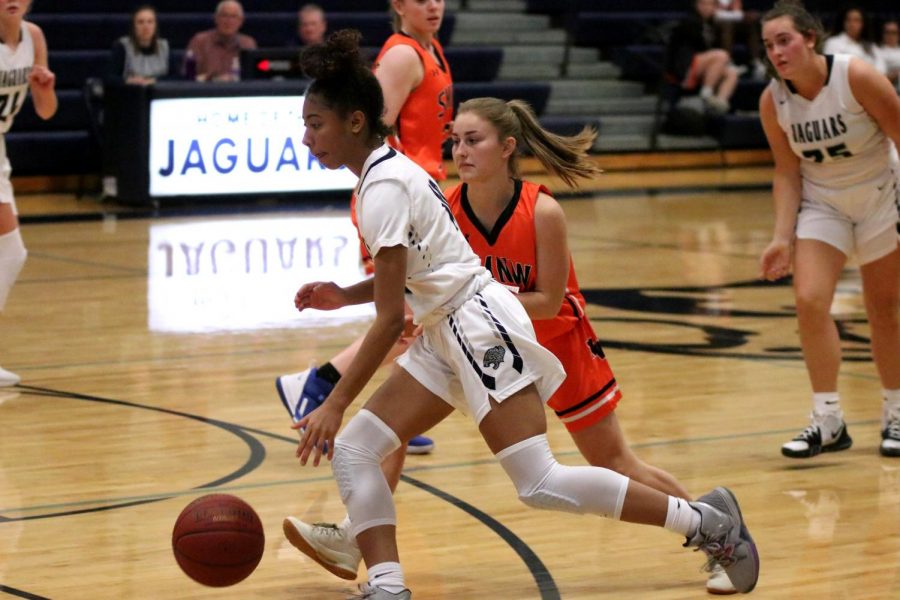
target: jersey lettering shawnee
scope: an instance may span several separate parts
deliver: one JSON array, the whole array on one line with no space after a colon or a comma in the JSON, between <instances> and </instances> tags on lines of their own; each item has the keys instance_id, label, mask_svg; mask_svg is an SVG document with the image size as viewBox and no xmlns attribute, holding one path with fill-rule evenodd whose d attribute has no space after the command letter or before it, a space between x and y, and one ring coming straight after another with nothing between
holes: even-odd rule
<instances>
[{"instance_id":1,"label":"jersey lettering shawnee","mask_svg":"<svg viewBox=\"0 0 900 600\"><path fill-rule=\"evenodd\" d=\"M364 163L356 193L355 211L360 235L370 255L376 257L382 248L404 246L407 250L406 279L406 299L413 311L415 322L429 326L459 307L490 282L490 276L464 239L436 182L420 167L407 157L386 144L371 153Z\"/></svg>"},{"instance_id":2,"label":"jersey lettering shawnee","mask_svg":"<svg viewBox=\"0 0 900 600\"><path fill-rule=\"evenodd\" d=\"M537 275L537 253L534 214L539 193L551 194L546 187L527 181L516 180L514 193L508 205L495 224L492 231L487 231L478 220L467 198L467 184L460 184L446 191L446 196L460 229L471 247L481 258L485 267L498 282L508 286L517 287L521 293L535 291ZM553 318L532 321L537 338L541 345L572 329L584 315L585 301L580 291L573 264L570 256L568 278L564 297L558 315Z\"/></svg>"},{"instance_id":3,"label":"jersey lettering shawnee","mask_svg":"<svg viewBox=\"0 0 900 600\"><path fill-rule=\"evenodd\" d=\"M775 104L778 122L788 138L792 150L801 160L803 197L834 204L836 191L879 182L890 170L890 143L878 125L855 98L850 87L848 75L851 56L842 54L825 56L828 70L824 86L814 99L808 100L798 94L790 81L772 80L769 85Z\"/></svg>"},{"instance_id":4,"label":"jersey lettering shawnee","mask_svg":"<svg viewBox=\"0 0 900 600\"><path fill-rule=\"evenodd\" d=\"M0 133L6 133L10 129L14 117L21 109L27 96L30 74L34 64L34 48L32 38L27 24L23 21L21 31L21 40L14 51L7 44L0 44Z\"/></svg>"},{"instance_id":5,"label":"jersey lettering shawnee","mask_svg":"<svg viewBox=\"0 0 900 600\"><path fill-rule=\"evenodd\" d=\"M441 45L435 38L433 45L437 59L414 39L406 34L397 33L388 38L376 59L374 68L376 72L385 52L398 45L407 45L415 50L422 64L424 72L423 79L416 88L412 90L403 105L397 118L396 127L399 143L392 139L393 144L436 180L441 181L447 177L443 164L443 142L447 139L453 115L452 81L449 65L444 56Z\"/></svg>"}]
</instances>

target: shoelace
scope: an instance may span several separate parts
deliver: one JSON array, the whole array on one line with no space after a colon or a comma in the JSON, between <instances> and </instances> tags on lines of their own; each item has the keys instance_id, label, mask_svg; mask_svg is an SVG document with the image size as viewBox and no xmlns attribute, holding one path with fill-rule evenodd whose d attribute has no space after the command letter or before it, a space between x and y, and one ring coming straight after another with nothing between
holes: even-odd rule
<instances>
[{"instance_id":1,"label":"shoelace","mask_svg":"<svg viewBox=\"0 0 900 600\"><path fill-rule=\"evenodd\" d=\"M341 529L336 525L332 523L318 522L317 523L313 523L313 527L323 529L325 534L336 537L341 537L342 533Z\"/></svg>"},{"instance_id":2,"label":"shoelace","mask_svg":"<svg viewBox=\"0 0 900 600\"><path fill-rule=\"evenodd\" d=\"M888 425L886 429L887 434L887 438L896 440L900 440L900 418L893 418L888 421Z\"/></svg>"},{"instance_id":3,"label":"shoelace","mask_svg":"<svg viewBox=\"0 0 900 600\"><path fill-rule=\"evenodd\" d=\"M716 564L720 565L724 568L731 566L737 561L733 555L734 545L724 543L726 535L724 534L716 538L710 538L701 543L694 551L703 551L708 557L706 565L702 568L707 572L711 572Z\"/></svg>"},{"instance_id":4,"label":"shoelace","mask_svg":"<svg viewBox=\"0 0 900 600\"><path fill-rule=\"evenodd\" d=\"M360 594L355 594L348 597L347 600L364 600L368 598L372 598L377 593L377 589L373 586L368 583L361 583L358 587Z\"/></svg>"},{"instance_id":5,"label":"shoelace","mask_svg":"<svg viewBox=\"0 0 900 600\"><path fill-rule=\"evenodd\" d=\"M814 441L818 445L821 441L821 433L818 425L812 423L793 439L796 441L803 441L809 443Z\"/></svg>"}]
</instances>

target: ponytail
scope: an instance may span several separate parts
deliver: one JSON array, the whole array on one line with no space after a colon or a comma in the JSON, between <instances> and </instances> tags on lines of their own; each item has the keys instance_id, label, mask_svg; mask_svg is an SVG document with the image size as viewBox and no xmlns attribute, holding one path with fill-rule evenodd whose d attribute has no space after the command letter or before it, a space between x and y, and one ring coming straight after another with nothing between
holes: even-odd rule
<instances>
[{"instance_id":1,"label":"ponytail","mask_svg":"<svg viewBox=\"0 0 900 600\"><path fill-rule=\"evenodd\" d=\"M546 170L561 179L570 187L576 187L579 179L590 179L603 171L589 158L588 153L597 135L595 127L587 126L579 133L573 136L562 136L549 132L540 125L532 108L523 100L512 100L507 102L494 98L477 98L461 103L456 114L472 112L489 122L496 128L501 139L513 137L520 146L527 146ZM519 178L517 158L514 153L509 160L508 167L511 177Z\"/></svg>"}]
</instances>

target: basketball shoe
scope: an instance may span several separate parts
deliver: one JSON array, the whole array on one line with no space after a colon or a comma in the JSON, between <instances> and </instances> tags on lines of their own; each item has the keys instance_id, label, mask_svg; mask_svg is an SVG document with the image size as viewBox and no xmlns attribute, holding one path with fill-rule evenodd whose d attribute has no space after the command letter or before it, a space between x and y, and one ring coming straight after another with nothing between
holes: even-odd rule
<instances>
[{"instance_id":1,"label":"basketball shoe","mask_svg":"<svg viewBox=\"0 0 900 600\"><path fill-rule=\"evenodd\" d=\"M323 523L308 524L294 517L288 516L283 522L283 531L285 536L292 545L333 574L343 579L352 580L356 579L360 562L362 558L361 553L350 531L333 524Z\"/></svg>"},{"instance_id":2,"label":"basketball shoe","mask_svg":"<svg viewBox=\"0 0 900 600\"><path fill-rule=\"evenodd\" d=\"M810 414L811 424L790 441L782 446L781 451L784 456L794 458L807 458L815 456L823 452L833 452L849 449L852 445L852 440L848 433L842 412L819 414L814 411Z\"/></svg>"},{"instance_id":3,"label":"basketball shoe","mask_svg":"<svg viewBox=\"0 0 900 600\"><path fill-rule=\"evenodd\" d=\"M708 593L716 595L727 595L736 594L737 591L731 582L724 568L720 564L716 564L711 567L709 576L707 581L706 588Z\"/></svg>"},{"instance_id":4,"label":"basketball shoe","mask_svg":"<svg viewBox=\"0 0 900 600\"><path fill-rule=\"evenodd\" d=\"M727 488L718 487L689 504L701 515L700 524L694 536L686 540L685 547L693 547L704 552L708 558L707 570L712 570L716 564L721 565L725 570L735 589L743 594L753 590L756 585L759 574L759 558L756 546L745 525L736 498Z\"/></svg>"},{"instance_id":5,"label":"basketball shoe","mask_svg":"<svg viewBox=\"0 0 900 600\"><path fill-rule=\"evenodd\" d=\"M882 439L879 450L881 455L888 457L900 457L900 411L888 411L886 406L883 411L881 435Z\"/></svg>"},{"instance_id":6,"label":"basketball shoe","mask_svg":"<svg viewBox=\"0 0 900 600\"><path fill-rule=\"evenodd\" d=\"M276 388L282 402L295 424L311 412L320 406L332 391L333 385L329 382L317 377L317 367L312 367L298 373L280 376L276 380Z\"/></svg>"},{"instance_id":7,"label":"basketball shoe","mask_svg":"<svg viewBox=\"0 0 900 600\"><path fill-rule=\"evenodd\" d=\"M6 370L0 367L0 387L6 387L13 386L17 384L21 381L21 377L16 374Z\"/></svg>"},{"instance_id":8,"label":"basketball shoe","mask_svg":"<svg viewBox=\"0 0 900 600\"><path fill-rule=\"evenodd\" d=\"M381 588L373 586L367 582L359 585L360 594L356 595L350 596L349 600L411 600L411 590L405 589L398 593L391 593Z\"/></svg>"},{"instance_id":9,"label":"basketball shoe","mask_svg":"<svg viewBox=\"0 0 900 600\"><path fill-rule=\"evenodd\" d=\"M276 379L276 388L282 403L295 423L320 406L332 391L334 386L329 382L317 376L317 367L310 367L309 369L296 373L281 376ZM432 452L434 448L434 443L432 439L425 436L414 436L407 445L407 454L423 455ZM0 385L2 385L2 373L0 373Z\"/></svg>"}]
</instances>

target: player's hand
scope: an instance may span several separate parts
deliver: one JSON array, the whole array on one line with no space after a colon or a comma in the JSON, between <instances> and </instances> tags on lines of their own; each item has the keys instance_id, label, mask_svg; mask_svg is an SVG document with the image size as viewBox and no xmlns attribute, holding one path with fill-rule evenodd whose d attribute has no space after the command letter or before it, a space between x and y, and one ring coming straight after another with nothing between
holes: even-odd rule
<instances>
[{"instance_id":1,"label":"player's hand","mask_svg":"<svg viewBox=\"0 0 900 600\"><path fill-rule=\"evenodd\" d=\"M791 271L792 249L789 241L774 239L767 247L761 255L759 277L769 281L774 281L780 279L789 275Z\"/></svg>"},{"instance_id":2,"label":"player's hand","mask_svg":"<svg viewBox=\"0 0 900 600\"><path fill-rule=\"evenodd\" d=\"M412 315L405 315L404 322L404 328L397 343L404 346L408 346L410 344L418 337L422 334L423 326L414 323Z\"/></svg>"},{"instance_id":3,"label":"player's hand","mask_svg":"<svg viewBox=\"0 0 900 600\"><path fill-rule=\"evenodd\" d=\"M327 457L329 461L333 458L334 444L334 439L341 425L344 411L334 408L335 404L326 400L321 406L311 412L298 422L292 425L293 429L302 431L302 435L295 454L300 460L301 465L305 466L312 454L314 467L319 465L323 452L327 452Z\"/></svg>"},{"instance_id":4,"label":"player's hand","mask_svg":"<svg viewBox=\"0 0 900 600\"><path fill-rule=\"evenodd\" d=\"M309 308L321 310L334 310L347 305L347 300L343 288L332 282L312 282L303 285L298 291L295 296L294 303L296 308L300 311Z\"/></svg>"},{"instance_id":5,"label":"player's hand","mask_svg":"<svg viewBox=\"0 0 900 600\"><path fill-rule=\"evenodd\" d=\"M46 67L42 65L34 65L29 76L29 85L42 89L54 89L56 78L55 74Z\"/></svg>"}]
</instances>

